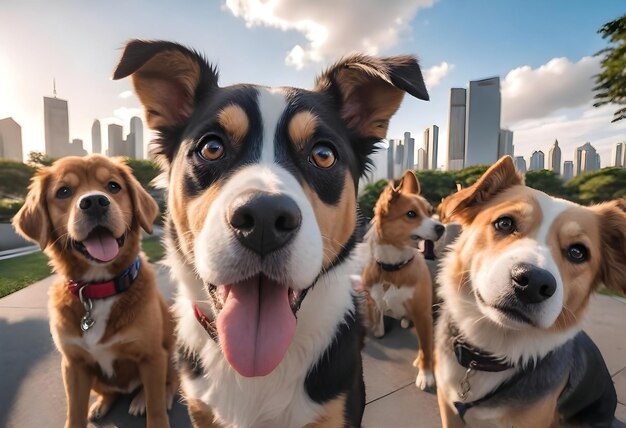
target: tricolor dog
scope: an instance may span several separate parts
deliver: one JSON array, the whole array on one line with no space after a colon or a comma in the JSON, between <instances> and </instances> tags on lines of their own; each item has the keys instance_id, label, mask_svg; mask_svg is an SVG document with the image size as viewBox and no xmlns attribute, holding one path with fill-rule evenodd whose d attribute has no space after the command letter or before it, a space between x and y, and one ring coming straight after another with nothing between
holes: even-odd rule
<instances>
[{"instance_id":1,"label":"tricolor dog","mask_svg":"<svg viewBox=\"0 0 626 428\"><path fill-rule=\"evenodd\" d=\"M385 137L389 119L398 108L405 92L422 99L429 98L416 59L406 56L383 58L356 55L343 59L319 76L312 90L242 84L220 88L216 70L197 53L172 42L134 40L127 45L113 78L131 77L137 94L145 108L148 125L158 133L153 150L164 166L168 193L167 243L169 263L179 288L175 305L182 386L194 426L263 427L360 426L365 400L360 351L360 319L349 276L352 271L349 261L358 236L356 196L358 180L364 172L375 143Z\"/></svg>"},{"instance_id":2,"label":"tricolor dog","mask_svg":"<svg viewBox=\"0 0 626 428\"><path fill-rule=\"evenodd\" d=\"M444 302L436 331L436 377L442 422L445 427L466 425L480 427L611 426L616 406L616 393L610 376L599 350L580 328L591 296L601 284L614 289L626 290L626 214L616 201L587 207L552 197L525 186L510 157L504 157L489 169L476 184L448 197L440 207L442 220L459 222L464 229L445 257L439 276L440 292Z\"/></svg>"},{"instance_id":3,"label":"tricolor dog","mask_svg":"<svg viewBox=\"0 0 626 428\"><path fill-rule=\"evenodd\" d=\"M366 243L369 247L369 261L365 267L362 276L363 287L371 299L368 309L372 333L379 338L385 334L383 316L390 316L405 321L410 320L414 323L419 343L419 352L414 364L419 370L415 384L422 389L434 386L432 351L433 326L432 319L432 279L423 255L418 249L418 244L427 240L436 241L444 234L445 226L430 217L434 209L420 194L419 181L413 172L409 170L403 176L397 188L392 182L385 188L376 204L371 228L367 235Z\"/></svg>"},{"instance_id":4,"label":"tricolor dog","mask_svg":"<svg viewBox=\"0 0 626 428\"><path fill-rule=\"evenodd\" d=\"M142 229L151 233L153 222L158 213L157 204L133 176L129 167L120 160L97 155L84 157L68 157L58 160L50 167L40 169L33 178L25 204L12 221L21 234L38 243L50 258L52 266L59 277L50 288L48 304L52 337L62 356L62 371L67 399L66 428L86 427L88 419L99 419L107 413L120 393L137 392L130 405L129 414L136 415L147 413L147 427L169 427L167 411L178 388L178 381L172 362L174 347L173 324L169 311L156 286L155 274L140 250ZM92 390L96 393L96 399L89 410L89 397Z\"/></svg>"}]
</instances>

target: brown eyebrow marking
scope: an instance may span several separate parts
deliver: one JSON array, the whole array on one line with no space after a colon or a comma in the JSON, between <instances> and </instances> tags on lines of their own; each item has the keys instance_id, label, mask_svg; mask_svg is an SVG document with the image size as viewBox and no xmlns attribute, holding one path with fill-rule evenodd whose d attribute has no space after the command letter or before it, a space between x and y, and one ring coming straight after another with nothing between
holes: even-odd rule
<instances>
[{"instance_id":1,"label":"brown eyebrow marking","mask_svg":"<svg viewBox=\"0 0 626 428\"><path fill-rule=\"evenodd\" d=\"M232 140L232 143L238 148L241 142L247 133L249 128L249 119L243 108L235 104L230 104L221 110L218 115L218 122Z\"/></svg>"},{"instance_id":2,"label":"brown eyebrow marking","mask_svg":"<svg viewBox=\"0 0 626 428\"><path fill-rule=\"evenodd\" d=\"M318 117L309 111L303 111L294 115L292 119L290 120L288 128L289 138L300 151L306 143L312 138L316 130L318 123Z\"/></svg>"}]
</instances>

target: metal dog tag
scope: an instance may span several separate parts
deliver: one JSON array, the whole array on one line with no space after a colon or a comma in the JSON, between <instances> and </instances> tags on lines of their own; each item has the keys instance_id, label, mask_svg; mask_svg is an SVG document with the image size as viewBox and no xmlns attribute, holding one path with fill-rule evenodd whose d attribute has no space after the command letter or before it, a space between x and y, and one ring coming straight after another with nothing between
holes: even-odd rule
<instances>
[{"instance_id":1,"label":"metal dog tag","mask_svg":"<svg viewBox=\"0 0 626 428\"><path fill-rule=\"evenodd\" d=\"M81 329L84 333L85 332L91 328L94 324L95 320L91 318L91 314L88 312L82 317L81 322Z\"/></svg>"},{"instance_id":2,"label":"metal dog tag","mask_svg":"<svg viewBox=\"0 0 626 428\"><path fill-rule=\"evenodd\" d=\"M80 327L83 332L85 332L91 328L94 325L95 321L91 316L91 313L93 305L91 299L83 297L83 292L86 286L86 284L79 289L79 298L84 307L85 311L85 315L81 319Z\"/></svg>"}]
</instances>

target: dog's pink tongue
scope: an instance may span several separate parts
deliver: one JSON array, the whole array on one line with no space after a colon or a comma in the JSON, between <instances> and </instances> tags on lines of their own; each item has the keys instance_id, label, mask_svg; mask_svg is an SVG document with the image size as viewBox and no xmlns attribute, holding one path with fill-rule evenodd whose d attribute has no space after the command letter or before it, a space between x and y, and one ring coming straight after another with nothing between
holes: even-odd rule
<instances>
[{"instance_id":1,"label":"dog's pink tongue","mask_svg":"<svg viewBox=\"0 0 626 428\"><path fill-rule=\"evenodd\" d=\"M113 260L119 254L119 247L116 239L109 233L104 232L100 233L96 233L89 235L87 239L83 240L82 243L88 252L94 259L105 262Z\"/></svg>"},{"instance_id":2,"label":"dog's pink tongue","mask_svg":"<svg viewBox=\"0 0 626 428\"><path fill-rule=\"evenodd\" d=\"M296 327L296 320L290 306L288 291L286 287L268 279L256 277L231 286L223 308L217 318L217 327L220 342L227 360L237 372L246 377L265 376L272 372L282 360L293 338Z\"/></svg>"}]
</instances>

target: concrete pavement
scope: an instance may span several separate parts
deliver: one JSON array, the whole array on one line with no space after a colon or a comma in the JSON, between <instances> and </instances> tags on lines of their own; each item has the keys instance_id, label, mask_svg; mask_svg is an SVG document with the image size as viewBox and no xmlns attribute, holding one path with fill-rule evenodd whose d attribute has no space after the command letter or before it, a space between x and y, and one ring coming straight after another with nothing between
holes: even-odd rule
<instances>
[{"instance_id":1,"label":"concrete pavement","mask_svg":"<svg viewBox=\"0 0 626 428\"><path fill-rule=\"evenodd\" d=\"M54 278L50 277L0 300L0 427L22 428L39 427L62 427L65 415L65 399L60 370L60 357L52 342L48 328L47 307L47 289ZM364 426L372 428L440 427L436 398L434 394L421 391L414 386L416 371L411 365L417 351L417 340L412 330L404 330L397 325L381 340L368 338L363 353L367 398L364 421ZM601 350L615 382L619 402L616 417L622 422L626 421L626 343L624 332L626 317L626 300L607 296L594 296L586 321L586 330ZM131 397L122 397L103 421L91 426L96 428L113 427L128 428L145 426L145 418L130 417L127 412ZM170 414L172 428L190 428L185 406L177 401ZM165 296L170 296L173 288L164 269L158 266L158 283ZM626 428L626 424L615 421L615 426Z\"/></svg>"}]
</instances>

